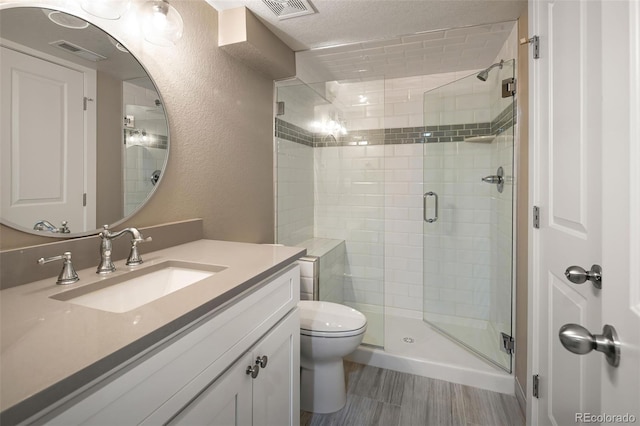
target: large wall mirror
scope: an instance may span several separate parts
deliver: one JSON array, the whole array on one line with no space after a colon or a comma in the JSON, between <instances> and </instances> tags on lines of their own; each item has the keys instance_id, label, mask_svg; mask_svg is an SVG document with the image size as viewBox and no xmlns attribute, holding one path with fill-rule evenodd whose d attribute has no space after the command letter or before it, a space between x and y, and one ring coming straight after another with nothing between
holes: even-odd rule
<instances>
[{"instance_id":1,"label":"large wall mirror","mask_svg":"<svg viewBox=\"0 0 640 426\"><path fill-rule=\"evenodd\" d=\"M0 10L0 91L1 95L0 138L0 220L3 224L23 231L45 236L64 237L87 235L93 233L104 224L117 224L132 214L143 205L160 183L168 157L169 141L169 127L161 96L144 67L119 41L99 28L75 16L55 10L30 7L5 7Z\"/></svg>"}]
</instances>

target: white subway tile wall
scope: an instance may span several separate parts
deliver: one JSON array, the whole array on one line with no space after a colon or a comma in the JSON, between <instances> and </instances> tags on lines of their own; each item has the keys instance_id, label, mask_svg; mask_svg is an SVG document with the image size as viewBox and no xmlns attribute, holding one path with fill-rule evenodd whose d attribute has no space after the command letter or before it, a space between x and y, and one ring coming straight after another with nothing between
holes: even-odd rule
<instances>
[{"instance_id":1,"label":"white subway tile wall","mask_svg":"<svg viewBox=\"0 0 640 426\"><path fill-rule=\"evenodd\" d=\"M383 291L384 231L384 153L380 146L344 146L340 147L314 147L315 173L315 237L346 240L346 259L343 295L345 303L357 303L382 306L384 302Z\"/></svg>"},{"instance_id":2,"label":"white subway tile wall","mask_svg":"<svg viewBox=\"0 0 640 426\"><path fill-rule=\"evenodd\" d=\"M511 188L508 183L503 196L498 197L494 186L481 182L481 177L494 174L498 163L512 176L512 143L503 134L490 145L458 142L420 144L414 143L368 146L319 146L312 148L293 143L285 144L278 139L278 176L286 166L292 169L283 175L300 182L298 195L305 193L304 211L313 210L312 218L303 225L305 236L313 227L313 237L345 239L347 264L343 294L344 302L362 307L383 306L395 315L421 319L423 309L444 318L457 317L470 322L502 319L505 312L491 313L497 301L511 309L503 299L511 297L502 284L492 284L498 276L501 281L511 280ZM478 71L464 72L370 82L327 84L327 91L339 106L349 131L490 122L499 114L490 110L489 90L497 90L497 85L471 78L462 85L442 87L443 95L423 105L423 93ZM301 224L295 224L294 214L288 214L300 200L278 193L278 241L290 241ZM430 225L423 222L423 194L428 191L439 193L439 220ZM303 176L298 168L310 169L308 151L313 158L313 174ZM427 197L427 215L434 215L433 197ZM499 231L506 241L499 243L491 235ZM301 149L304 157L292 152ZM497 264L493 259L505 259ZM283 155L292 160L282 160Z\"/></svg>"},{"instance_id":3,"label":"white subway tile wall","mask_svg":"<svg viewBox=\"0 0 640 426\"><path fill-rule=\"evenodd\" d=\"M276 171L277 213L276 234L278 243L288 245L294 245L314 237L314 165L313 161L314 149L305 145L276 137L277 149L277 167Z\"/></svg>"},{"instance_id":4,"label":"white subway tile wall","mask_svg":"<svg viewBox=\"0 0 640 426\"><path fill-rule=\"evenodd\" d=\"M134 212L144 201L149 195L153 188L151 177L154 171L162 169L166 160L167 152L167 148L158 148L139 145L131 145L126 147L124 155L125 159L124 180L124 215L127 216Z\"/></svg>"}]
</instances>

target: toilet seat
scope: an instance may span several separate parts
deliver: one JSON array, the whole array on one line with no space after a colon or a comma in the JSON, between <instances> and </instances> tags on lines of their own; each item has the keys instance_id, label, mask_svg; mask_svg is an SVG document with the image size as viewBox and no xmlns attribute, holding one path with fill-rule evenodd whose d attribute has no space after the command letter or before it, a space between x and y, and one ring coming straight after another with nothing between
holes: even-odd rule
<instances>
[{"instance_id":1,"label":"toilet seat","mask_svg":"<svg viewBox=\"0 0 640 426\"><path fill-rule=\"evenodd\" d=\"M333 338L338 338L356 336L365 332L367 323L366 317L361 313L350 307L334 303L321 301L301 301L297 304L300 310L300 331L302 335L314 337Z\"/></svg>"}]
</instances>

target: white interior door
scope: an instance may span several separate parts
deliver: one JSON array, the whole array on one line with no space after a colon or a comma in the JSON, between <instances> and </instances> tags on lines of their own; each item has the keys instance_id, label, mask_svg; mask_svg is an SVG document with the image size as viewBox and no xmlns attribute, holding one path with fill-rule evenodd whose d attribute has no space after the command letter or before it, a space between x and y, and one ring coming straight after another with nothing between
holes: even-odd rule
<instances>
[{"instance_id":1,"label":"white interior door","mask_svg":"<svg viewBox=\"0 0 640 426\"><path fill-rule=\"evenodd\" d=\"M83 73L6 48L1 46L1 139L3 156L1 165L2 189L1 213L3 220L23 226L31 226L40 220L47 220L58 227L63 220L68 221L71 232L85 231L86 219L83 197L85 190L85 134L83 101L84 95L84 77Z\"/></svg>"},{"instance_id":2,"label":"white interior door","mask_svg":"<svg viewBox=\"0 0 640 426\"><path fill-rule=\"evenodd\" d=\"M608 20L603 13L606 9L629 8L630 2L622 2L559 0L535 0L530 3L531 34L540 36L540 58L532 61L531 78L532 117L531 136L532 156L531 201L541 209L540 230L532 230L531 287L531 373L539 375L539 398L532 398L529 388L529 419L532 424L576 424L590 415L627 413L640 402L638 365L639 320L633 316L634 302L629 303L631 292L628 254L630 245L629 168L629 135L605 135L630 128L629 104L619 103L617 92L626 91L629 84L629 33L619 34L620 26L615 19L630 19L622 12ZM593 334L601 334L603 325L609 324L617 328L623 345L620 367L614 368L608 364L603 354L594 351L584 355L572 354L561 345L558 335L561 326L569 323L579 324ZM595 263L603 268L602 290L595 288L590 281L580 285L569 282L563 274L567 267L577 265L589 270ZM622 55L614 45L609 32L615 32L627 48ZM624 307L630 313L623 318L611 316ZM626 382L620 378L623 367L633 376ZM636 313L640 301L636 284ZM619 268L626 271L626 275L613 272ZM621 301L618 292L626 296L626 301ZM608 80L623 75L626 79Z\"/></svg>"},{"instance_id":3,"label":"white interior door","mask_svg":"<svg viewBox=\"0 0 640 426\"><path fill-rule=\"evenodd\" d=\"M540 383L540 397L538 406L539 424L575 424L575 413L599 410L599 372L602 356L578 356L562 348L557 332L564 324L575 323L598 333L601 328L601 292L588 283L579 285L569 282L563 274L567 267L576 265L589 269L592 264L601 264L601 196L600 85L600 29L598 23L600 5L594 1L541 1L532 2L533 32L541 37L541 58L532 62L533 89L531 94L534 117L532 129L533 162L533 203L540 208L542 223L533 234L533 284L537 292L537 341L533 345Z\"/></svg>"}]
</instances>

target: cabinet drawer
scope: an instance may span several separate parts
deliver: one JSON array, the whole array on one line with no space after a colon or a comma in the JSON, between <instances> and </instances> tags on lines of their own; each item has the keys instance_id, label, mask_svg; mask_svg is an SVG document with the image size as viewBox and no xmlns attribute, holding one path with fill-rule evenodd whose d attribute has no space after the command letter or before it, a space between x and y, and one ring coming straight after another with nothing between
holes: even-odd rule
<instances>
[{"instance_id":1,"label":"cabinet drawer","mask_svg":"<svg viewBox=\"0 0 640 426\"><path fill-rule=\"evenodd\" d=\"M292 265L266 279L245 294L212 312L179 331L129 365L111 373L92 388L83 392L41 419L49 424L138 424L154 412L154 418L164 418L168 420L195 395L179 391L207 368L215 376L220 374L246 351L263 335L296 306L299 299L299 266ZM177 393L183 394L181 398L173 398ZM173 404L165 404L170 398Z\"/></svg>"}]
</instances>

